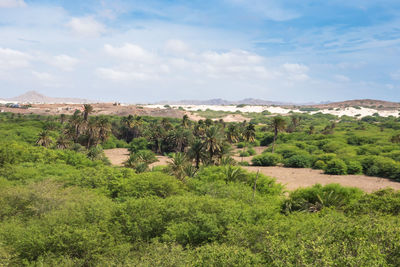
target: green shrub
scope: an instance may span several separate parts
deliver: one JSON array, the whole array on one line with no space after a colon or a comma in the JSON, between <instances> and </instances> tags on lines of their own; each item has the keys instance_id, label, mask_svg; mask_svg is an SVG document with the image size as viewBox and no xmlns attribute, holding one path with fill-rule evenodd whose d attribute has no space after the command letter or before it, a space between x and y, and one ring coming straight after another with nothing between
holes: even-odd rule
<instances>
[{"instance_id":1,"label":"green shrub","mask_svg":"<svg viewBox=\"0 0 400 267\"><path fill-rule=\"evenodd\" d=\"M318 160L314 163L313 168L316 169L325 170L325 169L327 166L327 164L322 160Z\"/></svg>"},{"instance_id":2,"label":"green shrub","mask_svg":"<svg viewBox=\"0 0 400 267\"><path fill-rule=\"evenodd\" d=\"M263 146L268 146L273 143L274 135L273 133L265 133L260 142L260 145Z\"/></svg>"},{"instance_id":3,"label":"green shrub","mask_svg":"<svg viewBox=\"0 0 400 267\"><path fill-rule=\"evenodd\" d=\"M343 208L357 200L364 194L360 189L340 186L339 184L330 184L322 187L319 183L311 187L298 189L290 193L289 198L284 201L282 205L282 211L286 213L296 211L309 211L313 212L318 211L325 207L330 207Z\"/></svg>"},{"instance_id":4,"label":"green shrub","mask_svg":"<svg viewBox=\"0 0 400 267\"><path fill-rule=\"evenodd\" d=\"M248 151L241 151L239 155L241 157L249 157L250 155Z\"/></svg>"},{"instance_id":5,"label":"green shrub","mask_svg":"<svg viewBox=\"0 0 400 267\"><path fill-rule=\"evenodd\" d=\"M237 144L237 148L243 148L247 145L246 144L245 142L240 142L238 143Z\"/></svg>"},{"instance_id":6,"label":"green shrub","mask_svg":"<svg viewBox=\"0 0 400 267\"><path fill-rule=\"evenodd\" d=\"M285 167L302 168L307 168L311 167L312 163L312 157L308 155L301 154L299 155L295 155L289 158L284 161L284 165Z\"/></svg>"},{"instance_id":7,"label":"green shrub","mask_svg":"<svg viewBox=\"0 0 400 267\"><path fill-rule=\"evenodd\" d=\"M135 138L129 143L129 147L128 150L132 153L136 153L141 150L147 150L149 145L147 139L143 137L138 137L140 138Z\"/></svg>"},{"instance_id":8,"label":"green shrub","mask_svg":"<svg viewBox=\"0 0 400 267\"><path fill-rule=\"evenodd\" d=\"M252 156L256 154L256 152L254 148L249 148L247 151L250 156Z\"/></svg>"},{"instance_id":9,"label":"green shrub","mask_svg":"<svg viewBox=\"0 0 400 267\"><path fill-rule=\"evenodd\" d=\"M362 164L365 175L374 176L389 178L396 179L400 180L400 163L393 160L389 158L378 156L369 156L363 159Z\"/></svg>"},{"instance_id":10,"label":"green shrub","mask_svg":"<svg viewBox=\"0 0 400 267\"><path fill-rule=\"evenodd\" d=\"M282 157L278 154L274 153L269 153L267 152L253 157L252 160L252 164L255 166L275 166L282 161Z\"/></svg>"},{"instance_id":11,"label":"green shrub","mask_svg":"<svg viewBox=\"0 0 400 267\"><path fill-rule=\"evenodd\" d=\"M329 161L328 161L325 169L325 173L328 174L339 175L343 175L347 174L347 166L345 162L343 160L339 159L333 159Z\"/></svg>"},{"instance_id":12,"label":"green shrub","mask_svg":"<svg viewBox=\"0 0 400 267\"><path fill-rule=\"evenodd\" d=\"M347 174L361 174L363 170L362 165L359 161L353 161L355 160L346 162L347 168Z\"/></svg>"}]
</instances>

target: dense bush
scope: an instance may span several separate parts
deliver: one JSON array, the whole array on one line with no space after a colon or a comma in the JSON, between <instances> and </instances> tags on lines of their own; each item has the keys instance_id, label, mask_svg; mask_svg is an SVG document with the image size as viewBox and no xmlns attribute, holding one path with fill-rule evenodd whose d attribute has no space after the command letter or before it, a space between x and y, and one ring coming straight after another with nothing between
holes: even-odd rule
<instances>
[{"instance_id":1,"label":"dense bush","mask_svg":"<svg viewBox=\"0 0 400 267\"><path fill-rule=\"evenodd\" d=\"M387 177L385 178L399 179L400 181L400 163L393 160L392 159L379 156L367 156L362 162L362 164L365 174L372 176Z\"/></svg>"},{"instance_id":2,"label":"dense bush","mask_svg":"<svg viewBox=\"0 0 400 267\"><path fill-rule=\"evenodd\" d=\"M282 161L282 157L278 154L265 152L252 158L252 164L255 166L275 166Z\"/></svg>"},{"instance_id":3,"label":"dense bush","mask_svg":"<svg viewBox=\"0 0 400 267\"><path fill-rule=\"evenodd\" d=\"M284 165L285 167L302 168L307 168L311 167L312 163L313 160L311 156L302 154L298 155L294 155L284 161Z\"/></svg>"},{"instance_id":4,"label":"dense bush","mask_svg":"<svg viewBox=\"0 0 400 267\"><path fill-rule=\"evenodd\" d=\"M314 212L320 210L325 207L332 207L341 208L346 206L358 199L363 195L362 191L356 188L345 188L337 184L332 184L324 186L317 184L312 187L304 189L298 189L290 193L289 198L284 201L282 207L282 211L286 213L296 211L309 211Z\"/></svg>"},{"instance_id":5,"label":"dense bush","mask_svg":"<svg viewBox=\"0 0 400 267\"><path fill-rule=\"evenodd\" d=\"M343 160L339 159L333 159L329 161L328 161L325 169L325 173L329 174L338 175L343 175L347 174L347 166L345 162Z\"/></svg>"},{"instance_id":6,"label":"dense bush","mask_svg":"<svg viewBox=\"0 0 400 267\"><path fill-rule=\"evenodd\" d=\"M362 165L359 161L351 160L346 162L347 168L347 174L361 174L363 170Z\"/></svg>"},{"instance_id":7,"label":"dense bush","mask_svg":"<svg viewBox=\"0 0 400 267\"><path fill-rule=\"evenodd\" d=\"M315 186L288 192L273 178L229 164L218 155L210 160L209 154L199 153L200 163L198 170L185 158L193 175L183 181L165 173L172 167L157 167L149 172L147 165L154 160L155 154L148 149L163 153L184 144L185 131L171 134L183 121L172 119L128 117L124 123L117 117L109 117L113 124L111 141L88 149L78 143L62 150L54 145L46 148L35 145L37 134L45 128L51 131L50 137L56 141L62 127L55 117L27 116L0 113L0 266L13 266L400 266L400 192L387 189L370 194L337 185ZM294 166L319 168L336 174L361 172L395 179L399 177L398 144L389 142L400 120L393 118L374 117L373 124L344 117L332 127L333 120L338 121L337 117L323 114L309 115L303 114L295 128L292 124L289 133L280 132L274 153L264 153L253 158L260 165L273 165L284 162ZM121 167L111 167L101 160L101 147L117 147L117 141L132 140L134 169ZM167 139L156 145L157 139L141 139L150 125L163 125L169 132ZM256 138L260 140L270 134L268 126L261 130L256 126ZM128 128L129 119L145 128L138 129ZM331 133L320 134L327 125L336 129ZM210 120L197 133L218 123ZM229 146L225 144L215 149L224 149L229 156ZM262 120L269 124L271 118L263 116ZM193 127L194 122L187 122L186 127ZM143 169L135 164L146 164Z\"/></svg>"}]
</instances>

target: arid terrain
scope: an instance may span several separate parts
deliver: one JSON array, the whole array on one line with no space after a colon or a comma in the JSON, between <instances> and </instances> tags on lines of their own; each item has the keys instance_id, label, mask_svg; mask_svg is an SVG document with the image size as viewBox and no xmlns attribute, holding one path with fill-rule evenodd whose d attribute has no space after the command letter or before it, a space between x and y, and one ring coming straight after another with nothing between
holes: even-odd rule
<instances>
[{"instance_id":1,"label":"arid terrain","mask_svg":"<svg viewBox=\"0 0 400 267\"><path fill-rule=\"evenodd\" d=\"M243 168L249 171L258 172L274 178L281 184L285 185L286 189L290 191L299 188L311 186L315 184L319 184L324 185L332 183L337 183L343 186L357 187L366 192L372 192L389 187L400 191L400 183L385 178L373 177L362 175L329 175L325 174L320 170L316 170L305 168L267 167L249 166ZM105 150L105 154L113 165L118 166L123 166L123 164L129 157L129 153L127 149L121 148ZM150 165L150 168L157 166L167 165L169 159L165 156L157 156L158 161ZM250 162L252 157L244 157L234 156L235 160L240 161L242 160ZM262 152L266 147L256 147L255 149L258 154Z\"/></svg>"},{"instance_id":2,"label":"arid terrain","mask_svg":"<svg viewBox=\"0 0 400 267\"><path fill-rule=\"evenodd\" d=\"M134 115L147 116L162 117L181 118L186 113L180 110L174 109L167 109L151 108L143 107L139 105L116 105L112 103L98 103L96 104L91 104L94 109L93 115L112 115L121 116ZM62 114L71 115L77 110L83 111L83 104L33 104L28 108L22 108L0 107L0 110L7 112L26 114L53 115L58 115Z\"/></svg>"}]
</instances>

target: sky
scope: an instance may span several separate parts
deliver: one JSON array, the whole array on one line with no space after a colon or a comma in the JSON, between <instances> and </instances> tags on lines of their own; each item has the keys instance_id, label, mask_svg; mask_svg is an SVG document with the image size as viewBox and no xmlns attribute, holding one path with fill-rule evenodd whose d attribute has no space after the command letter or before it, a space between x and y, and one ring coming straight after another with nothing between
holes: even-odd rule
<instances>
[{"instance_id":1,"label":"sky","mask_svg":"<svg viewBox=\"0 0 400 267\"><path fill-rule=\"evenodd\" d=\"M0 0L0 98L12 97L31 90L55 97L76 97L102 101L117 101L133 103L145 103L168 100L223 98L229 100L251 98L298 103L372 98L400 102L400 0L301 0L195 0L191 1L169 0L124 1L120 0L87 1L67 0Z\"/></svg>"}]
</instances>

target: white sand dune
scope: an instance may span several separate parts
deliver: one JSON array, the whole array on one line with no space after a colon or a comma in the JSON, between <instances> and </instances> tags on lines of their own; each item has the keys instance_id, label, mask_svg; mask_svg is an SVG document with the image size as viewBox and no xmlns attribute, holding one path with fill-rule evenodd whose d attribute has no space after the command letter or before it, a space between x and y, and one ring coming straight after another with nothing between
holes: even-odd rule
<instances>
[{"instance_id":1,"label":"white sand dune","mask_svg":"<svg viewBox=\"0 0 400 267\"><path fill-rule=\"evenodd\" d=\"M260 113L264 111L268 111L274 114L279 114L283 115L287 114L291 112L303 113L307 113L314 114L320 112L326 114L330 114L339 116L339 117L344 115L349 116L361 118L372 115L376 113L383 117L393 116L395 117L399 117L399 110L379 110L361 107L362 108L357 108L349 107L345 108L329 109L322 109L318 111L307 112L305 111L301 111L298 109L294 109L272 106L252 106L250 105L242 107L238 107L233 105L170 105L171 108L178 108L180 107L187 111L195 111L202 110L200 111L210 110L217 111L234 112L239 111L243 113L251 112ZM167 109L162 105L148 105L146 107L150 108L154 108Z\"/></svg>"}]
</instances>

